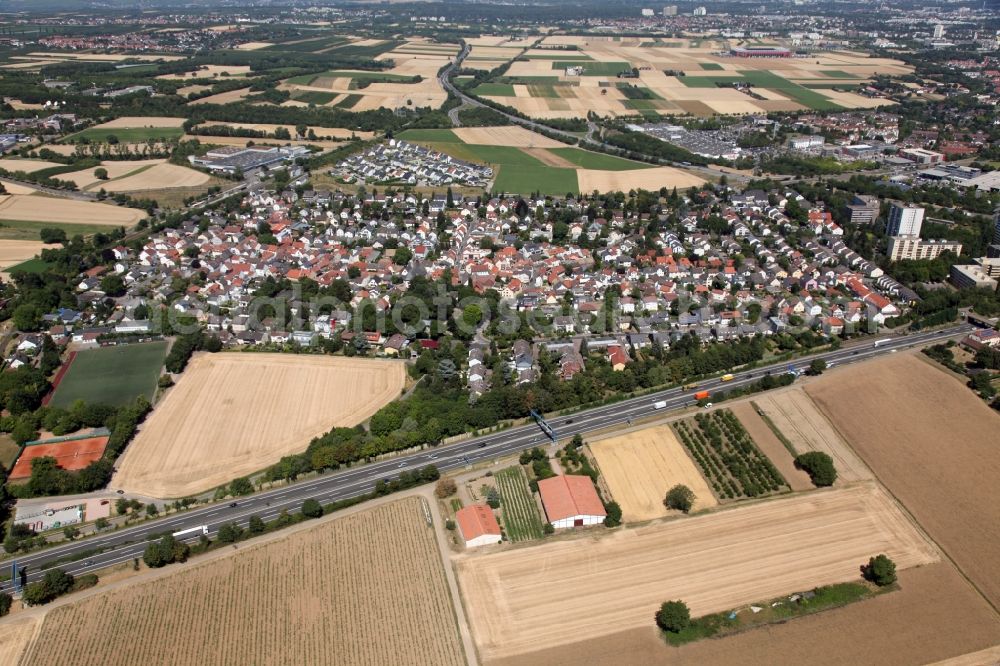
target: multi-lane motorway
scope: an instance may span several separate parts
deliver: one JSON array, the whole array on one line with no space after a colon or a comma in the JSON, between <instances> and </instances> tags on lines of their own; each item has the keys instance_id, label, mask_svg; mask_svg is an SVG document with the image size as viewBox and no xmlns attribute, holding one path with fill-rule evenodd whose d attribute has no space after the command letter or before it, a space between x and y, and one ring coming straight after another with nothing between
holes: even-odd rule
<instances>
[{"instance_id":1,"label":"multi-lane motorway","mask_svg":"<svg viewBox=\"0 0 1000 666\"><path fill-rule=\"evenodd\" d=\"M401 472L433 464L443 472L491 461L548 441L539 428L531 424L378 462L329 473L239 499L234 507L225 501L15 558L19 566L27 569L29 582L41 577L44 564L59 561L58 566L75 576L141 557L150 536L206 525L212 536L223 523L233 522L245 526L252 515L267 520L273 519L283 510L297 512L305 499L313 498L325 504L370 492L377 481L394 477ZM718 378L699 381L698 390L731 390L757 381L767 373L776 374L789 370L804 371L814 358L821 358L834 367L857 363L914 346L924 345L966 333L972 328L965 324L944 329L882 339L876 344L872 339L836 350L738 373L731 381L723 382ZM582 434L695 404L692 392L677 387L547 420L561 440L578 433ZM657 411L652 404L661 401L667 403ZM3 582L2 589L10 588L10 582Z\"/></svg>"}]
</instances>

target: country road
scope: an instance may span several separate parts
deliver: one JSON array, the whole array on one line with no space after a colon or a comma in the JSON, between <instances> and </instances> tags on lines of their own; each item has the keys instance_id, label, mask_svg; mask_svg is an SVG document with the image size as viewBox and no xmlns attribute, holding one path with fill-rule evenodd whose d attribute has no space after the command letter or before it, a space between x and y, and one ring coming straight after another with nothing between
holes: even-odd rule
<instances>
[{"instance_id":1,"label":"country road","mask_svg":"<svg viewBox=\"0 0 1000 666\"><path fill-rule=\"evenodd\" d=\"M75 576L141 557L149 539L161 534L205 526L213 536L224 523L235 522L245 527L252 515L271 521L283 511L298 512L304 500L312 498L324 504L354 497L370 492L378 480L389 480L401 473L432 464L445 472L492 461L547 442L538 425L528 424L459 442L324 474L236 500L234 507L225 501L14 558L27 571L28 582L41 578L44 565L58 561L61 568ZM903 349L928 344L967 333L972 327L966 323L939 330L887 338L874 345L870 340L835 350L737 373L735 379L724 383L718 378L699 381L698 390L736 389L757 381L766 374L805 370L813 359L820 358L839 366L862 362ZM696 402L690 391L675 387L642 396L546 419L560 440L649 416L691 406ZM652 404L661 401L667 403L657 411ZM9 590L11 583L5 580L0 589ZM196 541L198 535L189 535L185 540Z\"/></svg>"}]
</instances>

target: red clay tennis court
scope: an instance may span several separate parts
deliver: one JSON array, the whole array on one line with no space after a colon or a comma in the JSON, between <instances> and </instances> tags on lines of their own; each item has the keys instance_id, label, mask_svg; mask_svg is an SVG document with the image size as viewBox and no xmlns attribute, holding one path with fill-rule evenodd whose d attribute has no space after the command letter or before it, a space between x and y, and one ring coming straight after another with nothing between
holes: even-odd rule
<instances>
[{"instance_id":1,"label":"red clay tennis court","mask_svg":"<svg viewBox=\"0 0 1000 666\"><path fill-rule=\"evenodd\" d=\"M26 479L31 476L31 462L35 457L50 456L56 459L58 466L69 471L81 470L102 456L108 441L109 437L105 435L58 442L36 444L24 447L9 476L11 480Z\"/></svg>"}]
</instances>

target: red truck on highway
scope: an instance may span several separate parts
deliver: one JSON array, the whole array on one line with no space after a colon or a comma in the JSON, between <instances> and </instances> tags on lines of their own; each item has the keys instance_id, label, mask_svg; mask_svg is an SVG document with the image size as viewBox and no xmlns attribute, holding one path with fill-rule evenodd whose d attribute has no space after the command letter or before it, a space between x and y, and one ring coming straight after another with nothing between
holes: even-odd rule
<instances>
[{"instance_id":1,"label":"red truck on highway","mask_svg":"<svg viewBox=\"0 0 1000 666\"><path fill-rule=\"evenodd\" d=\"M694 399L699 400L706 399L710 397L710 392L706 390L704 391L700 391L694 394Z\"/></svg>"}]
</instances>

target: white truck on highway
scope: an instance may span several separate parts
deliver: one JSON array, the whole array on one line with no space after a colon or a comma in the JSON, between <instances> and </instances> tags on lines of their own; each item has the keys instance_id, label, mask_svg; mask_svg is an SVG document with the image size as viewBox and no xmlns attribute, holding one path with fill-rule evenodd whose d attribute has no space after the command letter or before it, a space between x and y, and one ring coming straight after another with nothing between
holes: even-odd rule
<instances>
[{"instance_id":1,"label":"white truck on highway","mask_svg":"<svg viewBox=\"0 0 1000 666\"><path fill-rule=\"evenodd\" d=\"M668 403L664 400L665 401L660 401L654 402L652 406L656 410L662 409L666 408L667 404Z\"/></svg>"},{"instance_id":2,"label":"white truck on highway","mask_svg":"<svg viewBox=\"0 0 1000 666\"><path fill-rule=\"evenodd\" d=\"M171 535L175 538L183 538L202 535L208 535L209 531L207 525L203 525L191 528L190 528L176 532Z\"/></svg>"},{"instance_id":3,"label":"white truck on highway","mask_svg":"<svg viewBox=\"0 0 1000 666\"><path fill-rule=\"evenodd\" d=\"M881 345L888 342L890 342L893 340L890 338L886 338L877 341L873 344L873 348L877 348Z\"/></svg>"}]
</instances>

